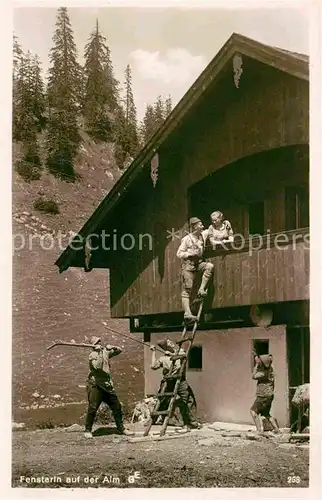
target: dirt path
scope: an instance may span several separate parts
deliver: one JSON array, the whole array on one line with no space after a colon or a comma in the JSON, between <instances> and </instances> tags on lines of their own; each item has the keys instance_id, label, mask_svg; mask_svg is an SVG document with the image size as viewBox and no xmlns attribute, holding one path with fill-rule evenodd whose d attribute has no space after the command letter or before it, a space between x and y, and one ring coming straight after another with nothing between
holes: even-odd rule
<instances>
[{"instance_id":1,"label":"dirt path","mask_svg":"<svg viewBox=\"0 0 322 500\"><path fill-rule=\"evenodd\" d=\"M69 432L65 429L59 429L13 432L13 445L12 485L18 487L137 487L308 487L309 450L305 445L297 446L281 443L281 439L260 438L256 440L245 439L253 433L243 433L239 436L222 437L222 432L207 428L189 433L179 438L160 441L129 442L127 437L114 435L112 429L102 428L97 431L94 439L86 440L81 432Z\"/></svg>"}]
</instances>

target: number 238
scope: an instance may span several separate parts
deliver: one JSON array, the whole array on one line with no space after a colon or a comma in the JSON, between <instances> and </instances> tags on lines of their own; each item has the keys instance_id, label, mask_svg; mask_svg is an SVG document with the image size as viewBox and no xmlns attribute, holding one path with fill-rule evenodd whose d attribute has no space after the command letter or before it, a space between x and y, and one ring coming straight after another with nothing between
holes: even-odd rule
<instances>
[{"instance_id":1,"label":"number 238","mask_svg":"<svg viewBox=\"0 0 322 500\"><path fill-rule=\"evenodd\" d=\"M288 484L299 484L301 482L301 478L299 476L291 475L293 476L288 476L287 481Z\"/></svg>"}]
</instances>

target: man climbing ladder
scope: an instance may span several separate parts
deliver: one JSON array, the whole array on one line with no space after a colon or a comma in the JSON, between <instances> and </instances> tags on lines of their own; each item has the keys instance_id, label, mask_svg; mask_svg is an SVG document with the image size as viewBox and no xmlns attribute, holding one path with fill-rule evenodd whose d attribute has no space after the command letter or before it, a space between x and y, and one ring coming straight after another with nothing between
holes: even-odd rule
<instances>
[{"instance_id":1,"label":"man climbing ladder","mask_svg":"<svg viewBox=\"0 0 322 500\"><path fill-rule=\"evenodd\" d=\"M200 219L196 217L192 217L189 221L189 232L182 240L176 256L182 260L182 290L181 294L184 313L184 321L185 325L180 339L177 343L177 348L174 353L167 362L167 372L164 376L159 393L152 395L157 397L157 402L150 419L144 434L146 436L149 434L152 424L156 417L160 415L166 415L160 432L160 436L164 436L168 424L173 412L176 398L181 393L181 400L185 404L186 394L184 383L186 383L185 376L187 359L195 337L196 332L203 308L203 300L207 294L207 289L213 270L213 264L209 262L204 261L204 255L205 243L203 233L204 228ZM197 297L199 301L199 307L197 316L192 314L191 309L190 299L196 273L202 271L202 278ZM163 409L165 397L170 397L168 409ZM192 334L187 337L186 334L189 325L193 325ZM188 347L185 353L182 349L183 343L188 343ZM183 416L186 421L185 424L188 425L189 413ZM191 428L195 426L195 422L192 422ZM178 359L180 362L180 368L178 368ZM155 366L159 367L156 362ZM170 366L168 362L170 359Z\"/></svg>"},{"instance_id":2,"label":"man climbing ladder","mask_svg":"<svg viewBox=\"0 0 322 500\"><path fill-rule=\"evenodd\" d=\"M198 291L198 296L201 300L206 296L208 284L213 271L213 264L204 260L204 255L205 243L203 235L203 225L200 219L196 217L192 217L189 221L189 233L182 240L177 253L177 257L181 259L181 267L182 289L181 295L182 299L182 304L184 311L184 319L187 324L195 322L198 318L192 314L190 300L192 290L196 274L201 271L202 273L202 277L201 284Z\"/></svg>"}]
</instances>

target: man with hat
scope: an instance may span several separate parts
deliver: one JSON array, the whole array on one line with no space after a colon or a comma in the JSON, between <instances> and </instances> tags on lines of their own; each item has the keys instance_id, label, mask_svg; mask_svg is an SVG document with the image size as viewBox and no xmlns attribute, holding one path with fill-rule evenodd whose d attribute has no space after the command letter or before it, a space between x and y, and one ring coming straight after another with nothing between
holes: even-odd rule
<instances>
[{"instance_id":1,"label":"man with hat","mask_svg":"<svg viewBox=\"0 0 322 500\"><path fill-rule=\"evenodd\" d=\"M89 438L93 437L92 432L92 428L98 408L102 402L105 402L111 409L116 425L118 434L127 435L134 435L126 430L124 426L121 404L115 392L110 371L110 359L115 356L119 355L122 351L119 347L109 345L103 346L100 338L94 336L91 340L93 348L89 356L89 367L90 371L88 377L87 384L88 404L88 408L85 425L85 437Z\"/></svg>"},{"instance_id":2,"label":"man with hat","mask_svg":"<svg viewBox=\"0 0 322 500\"><path fill-rule=\"evenodd\" d=\"M150 368L153 370L163 369L163 377L169 375L171 369L171 375L175 375L179 373L181 366L181 359L175 357L175 344L168 338L156 343L165 353L156 360L156 355L155 346L151 345L152 356ZM198 429L202 426L196 419L192 411L192 407L197 406L193 392L186 379L186 375L184 371L178 390L179 402L178 402L184 426L188 430L192 428L194 429ZM169 396L165 396L160 400L159 412L168 409L169 400ZM176 381L176 379L171 379L167 381L165 392L173 392ZM183 348L181 348L178 353L180 357L186 354ZM172 369L171 368L173 360L174 361Z\"/></svg>"},{"instance_id":3,"label":"man with hat","mask_svg":"<svg viewBox=\"0 0 322 500\"><path fill-rule=\"evenodd\" d=\"M202 272L202 279L200 287L198 291L198 297L203 298L206 296L208 283L213 271L213 264L204 260L203 259L205 244L203 233L204 227L200 219L196 217L192 217L189 221L189 228L190 232L183 238L177 252L177 257L181 259L182 263L182 269L181 273L182 279L182 290L181 294L182 300L182 304L184 311L184 320L189 323L197 320L197 317L192 314L190 307L190 298L196 273L198 272Z\"/></svg>"},{"instance_id":4,"label":"man with hat","mask_svg":"<svg viewBox=\"0 0 322 500\"><path fill-rule=\"evenodd\" d=\"M252 378L257 381L256 398L250 410L251 415L258 432L262 433L264 429L261 417L262 416L270 421L275 433L279 432L279 427L276 419L270 415L271 406L274 398L274 380L275 378L272 363L272 354L265 354L263 355L255 355L255 364L252 375Z\"/></svg>"}]
</instances>

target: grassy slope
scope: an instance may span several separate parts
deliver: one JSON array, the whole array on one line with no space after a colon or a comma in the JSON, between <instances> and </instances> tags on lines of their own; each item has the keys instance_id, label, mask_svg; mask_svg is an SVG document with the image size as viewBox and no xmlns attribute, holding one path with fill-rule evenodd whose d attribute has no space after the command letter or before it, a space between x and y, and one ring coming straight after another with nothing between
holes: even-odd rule
<instances>
[{"instance_id":1,"label":"grassy slope","mask_svg":"<svg viewBox=\"0 0 322 500\"><path fill-rule=\"evenodd\" d=\"M88 350L58 347L48 352L46 348L54 339L84 341L84 336L103 335L105 330L100 321L109 318L109 294L108 271L98 270L86 274L80 269L70 269L60 276L54 262L60 252L57 242L51 250L41 249L39 236L49 231L77 231L100 202L120 175L113 158L113 148L111 144L96 145L84 135L82 148L76 164L76 171L82 175L82 181L74 184L60 181L47 174L42 175L41 180L26 184L14 171L13 176L13 231L18 245L22 236L27 241L33 235L32 244L14 253L13 258L13 397L14 417L19 418L19 408L36 404L47 407L59 402L85 401L86 397L84 386L87 370ZM114 379L121 399L126 407L132 408L134 403L143 396L143 351L140 345L107 332L104 337L109 342L124 345L124 351L113 363ZM59 204L60 215L48 215L35 212L32 204L40 195L54 199ZM109 325L128 334L128 320L110 320ZM19 146L14 146L14 158L19 157ZM40 393L38 399L31 395L36 392Z\"/></svg>"}]
</instances>

